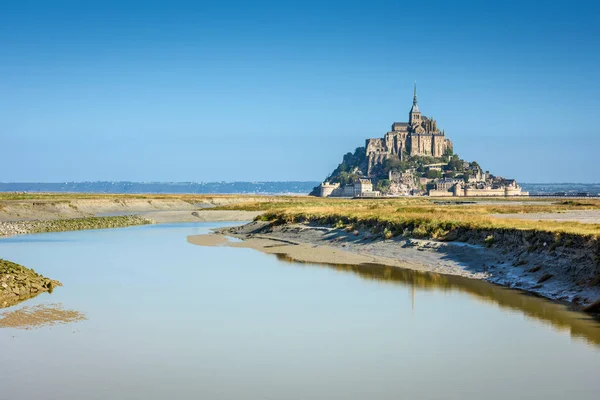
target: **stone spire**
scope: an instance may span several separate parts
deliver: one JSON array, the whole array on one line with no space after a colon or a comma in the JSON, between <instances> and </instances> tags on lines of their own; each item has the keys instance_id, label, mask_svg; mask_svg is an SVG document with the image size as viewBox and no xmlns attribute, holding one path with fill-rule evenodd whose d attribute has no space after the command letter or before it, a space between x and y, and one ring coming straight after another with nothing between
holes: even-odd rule
<instances>
[{"instance_id":1,"label":"stone spire","mask_svg":"<svg viewBox=\"0 0 600 400\"><path fill-rule=\"evenodd\" d=\"M417 102L417 101L416 82L415 80L414 86L413 105L411 108L410 113L420 113Z\"/></svg>"},{"instance_id":2,"label":"stone spire","mask_svg":"<svg viewBox=\"0 0 600 400\"><path fill-rule=\"evenodd\" d=\"M417 97L416 84L416 80L414 83L414 89L413 102L413 106L416 106L417 104Z\"/></svg>"}]
</instances>

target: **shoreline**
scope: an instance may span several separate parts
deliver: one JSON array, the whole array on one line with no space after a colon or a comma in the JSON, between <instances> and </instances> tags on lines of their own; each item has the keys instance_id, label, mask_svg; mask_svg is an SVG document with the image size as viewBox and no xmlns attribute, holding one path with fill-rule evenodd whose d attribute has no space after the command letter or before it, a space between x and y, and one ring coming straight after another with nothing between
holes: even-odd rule
<instances>
[{"instance_id":1,"label":"shoreline","mask_svg":"<svg viewBox=\"0 0 600 400\"><path fill-rule=\"evenodd\" d=\"M4 221L0 221L0 238L21 235L41 233L71 231L114 228L152 224L198 222L218 222L227 221L240 222L249 221L261 214L260 212L238 211L200 210L196 211L178 210L167 211L112 213L103 213L110 215L56 219L39 219Z\"/></svg>"},{"instance_id":2,"label":"shoreline","mask_svg":"<svg viewBox=\"0 0 600 400\"><path fill-rule=\"evenodd\" d=\"M125 214L70 218L33 219L6 221L0 221L0 239L14 236L43 233L116 228L165 223L206 222L235 221L248 221L254 219L261 212L235 211L210 211L169 210L165 211L142 212L135 214ZM0 309L15 305L36 296L41 293L63 285L58 281L49 279L37 274L31 269L15 263L0 258Z\"/></svg>"},{"instance_id":3,"label":"shoreline","mask_svg":"<svg viewBox=\"0 0 600 400\"><path fill-rule=\"evenodd\" d=\"M575 309L596 312L600 295L600 286L581 283L586 271L570 267L582 255L575 251L570 251L558 256L539 252L527 252L520 246L487 246L460 241L444 241L408 238L402 236L386 239L367 230L349 232L329 226L309 223L292 223L280 225L266 222L253 222L242 226L219 229L213 234L187 237L189 243L201 245L222 245L251 248L267 253L278 255L302 262L355 265L378 264L424 272L481 280L509 288L516 289L568 304ZM242 239L244 242L229 242L226 236Z\"/></svg>"}]
</instances>

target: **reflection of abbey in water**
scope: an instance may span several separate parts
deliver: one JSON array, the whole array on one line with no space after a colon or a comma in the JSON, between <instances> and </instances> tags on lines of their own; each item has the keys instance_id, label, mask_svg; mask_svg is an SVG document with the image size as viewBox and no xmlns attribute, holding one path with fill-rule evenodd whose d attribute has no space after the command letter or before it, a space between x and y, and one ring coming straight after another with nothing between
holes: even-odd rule
<instances>
[{"instance_id":1,"label":"reflection of abbey in water","mask_svg":"<svg viewBox=\"0 0 600 400\"><path fill-rule=\"evenodd\" d=\"M391 131L387 132L383 138L366 139L366 152L368 159L368 170L367 174L371 176L371 170L374 166L382 163L391 155L398 155L401 160L403 156L426 156L441 157L449 151L453 146L452 142L445 137L445 132L438 129L435 119L427 117L421 114L417 101L416 85L415 83L413 99L413 104L410 110L408 122L394 122L391 127Z\"/></svg>"}]
</instances>

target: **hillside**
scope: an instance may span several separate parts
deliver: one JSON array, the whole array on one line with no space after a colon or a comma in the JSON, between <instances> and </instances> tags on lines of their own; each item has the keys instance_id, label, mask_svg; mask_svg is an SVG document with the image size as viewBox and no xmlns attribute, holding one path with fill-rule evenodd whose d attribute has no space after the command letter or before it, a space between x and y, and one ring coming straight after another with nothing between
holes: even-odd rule
<instances>
[{"instance_id":1,"label":"hillside","mask_svg":"<svg viewBox=\"0 0 600 400\"><path fill-rule=\"evenodd\" d=\"M392 154L388 155L383 162L373 165L368 173L368 160L365 147L357 147L353 153L349 152L344 155L341 163L327 176L326 181L332 183L339 183L343 186L354 183L361 179L371 179L374 189L387 193L394 192L394 181L404 181L405 186L410 190L423 192L433 187L436 180L445 178L455 180L462 180L466 182L476 177L483 177L485 173L476 161L469 162L462 159L456 154L449 151L441 157L423 156L411 156L405 153L400 156Z\"/></svg>"}]
</instances>

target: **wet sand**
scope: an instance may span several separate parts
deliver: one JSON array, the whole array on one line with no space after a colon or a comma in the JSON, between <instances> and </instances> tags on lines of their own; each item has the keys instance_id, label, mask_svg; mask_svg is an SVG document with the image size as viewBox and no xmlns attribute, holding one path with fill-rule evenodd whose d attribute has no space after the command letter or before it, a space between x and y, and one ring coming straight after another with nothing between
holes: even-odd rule
<instances>
[{"instance_id":1,"label":"wet sand","mask_svg":"<svg viewBox=\"0 0 600 400\"><path fill-rule=\"evenodd\" d=\"M491 214L492 217L506 219L539 220L564 222L568 221L593 224L600 224L600 210L566 210L568 211L549 213L534 213L512 214Z\"/></svg>"},{"instance_id":2,"label":"wet sand","mask_svg":"<svg viewBox=\"0 0 600 400\"><path fill-rule=\"evenodd\" d=\"M87 319L84 314L78 311L72 310L65 310L61 304L42 304L35 306L25 306L13 311L9 311L0 313L0 328L32 329L59 324L65 324Z\"/></svg>"},{"instance_id":3,"label":"wet sand","mask_svg":"<svg viewBox=\"0 0 600 400\"><path fill-rule=\"evenodd\" d=\"M195 211L183 210L178 210L176 211L163 211L141 212L137 214L158 223L200 222L245 221L251 221L263 212L226 210L199 210Z\"/></svg>"},{"instance_id":4,"label":"wet sand","mask_svg":"<svg viewBox=\"0 0 600 400\"><path fill-rule=\"evenodd\" d=\"M464 246L456 246L456 256L461 253L462 257L450 258L441 253L423 250L431 247L430 241L420 240L413 241L414 246L410 245L403 248L393 249L388 245L395 241L365 243L361 244L340 246L340 240L329 241L323 237L331 229L306 229L302 227L291 227L284 236L281 231L274 234L253 234L249 236L224 230L210 234L189 236L187 239L189 243L204 246L223 246L243 248L251 248L269 254L284 255L296 261L326 264L332 264L359 265L371 263L399 267L422 272L431 272L480 279L486 278L487 274L484 269L470 271L465 268L466 263L476 260L489 262L493 258L489 254L485 256L474 246L468 251L463 251ZM228 235L244 239L242 241L232 241L228 239ZM294 235L291 230L296 230Z\"/></svg>"}]
</instances>

